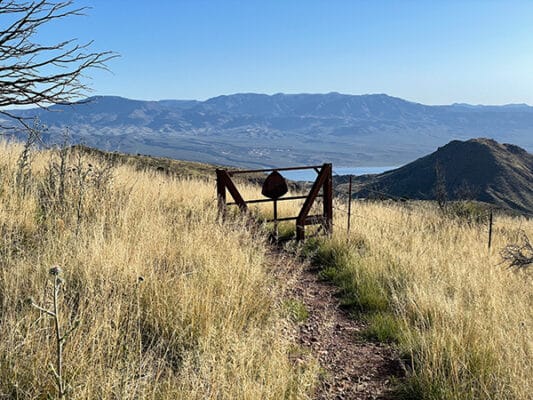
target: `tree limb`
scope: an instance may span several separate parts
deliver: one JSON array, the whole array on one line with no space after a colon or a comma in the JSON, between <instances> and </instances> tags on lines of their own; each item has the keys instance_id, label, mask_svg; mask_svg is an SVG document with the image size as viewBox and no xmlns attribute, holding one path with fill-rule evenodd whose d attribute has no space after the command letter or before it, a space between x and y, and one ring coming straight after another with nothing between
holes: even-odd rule
<instances>
[{"instance_id":1,"label":"tree limb","mask_svg":"<svg viewBox=\"0 0 533 400\"><path fill-rule=\"evenodd\" d=\"M4 109L8 107L32 105L43 108L56 104L71 104L76 100L87 96L90 89L86 82L84 73L91 69L107 69L107 62L119 56L111 51L97 52L89 50L93 42L81 44L75 39L69 39L56 43L39 44L34 39L40 27L59 19L83 15L87 8L74 8L72 0L56 2L45 0L34 1L14 0L0 0L0 26L7 26L0 30L0 113L21 123L24 119Z\"/></svg>"}]
</instances>

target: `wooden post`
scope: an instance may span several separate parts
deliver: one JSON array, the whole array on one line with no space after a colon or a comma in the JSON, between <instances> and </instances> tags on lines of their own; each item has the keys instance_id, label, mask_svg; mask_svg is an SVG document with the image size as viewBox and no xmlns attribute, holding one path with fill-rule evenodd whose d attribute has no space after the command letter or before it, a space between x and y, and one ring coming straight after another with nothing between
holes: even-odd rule
<instances>
[{"instance_id":1,"label":"wooden post","mask_svg":"<svg viewBox=\"0 0 533 400\"><path fill-rule=\"evenodd\" d=\"M273 211L274 227L274 231L275 239L276 243L277 243L279 239L278 220L278 216L277 199L273 199Z\"/></svg>"},{"instance_id":2,"label":"wooden post","mask_svg":"<svg viewBox=\"0 0 533 400\"><path fill-rule=\"evenodd\" d=\"M333 223L333 193L332 170L332 164L324 164L323 171L322 171L326 176L324 181L323 190L323 211L325 219L325 230L328 235L332 233Z\"/></svg>"},{"instance_id":3,"label":"wooden post","mask_svg":"<svg viewBox=\"0 0 533 400\"><path fill-rule=\"evenodd\" d=\"M307 217L312 206L321 188L323 191L323 208L324 220L323 222L326 232L331 233L332 229L333 209L332 198L333 194L332 179L332 164L324 164L308 195L296 220L296 237L299 242L305 238L305 226L307 223Z\"/></svg>"},{"instance_id":4,"label":"wooden post","mask_svg":"<svg viewBox=\"0 0 533 400\"><path fill-rule=\"evenodd\" d=\"M352 193L352 175L350 175L349 178L348 200L348 205L347 234L347 240L349 240L351 223L351 213Z\"/></svg>"},{"instance_id":5,"label":"wooden post","mask_svg":"<svg viewBox=\"0 0 533 400\"><path fill-rule=\"evenodd\" d=\"M490 251L492 240L493 220L493 213L491 209L489 217L489 225L488 244L488 248Z\"/></svg>"},{"instance_id":6,"label":"wooden post","mask_svg":"<svg viewBox=\"0 0 533 400\"><path fill-rule=\"evenodd\" d=\"M220 169L216 169L216 181L217 191L218 207L219 215L224 217L226 213L226 188L223 175L224 171Z\"/></svg>"},{"instance_id":7,"label":"wooden post","mask_svg":"<svg viewBox=\"0 0 533 400\"><path fill-rule=\"evenodd\" d=\"M220 185L223 185L225 189L227 189L230 194L241 210L242 211L247 211L248 208L246 203L228 174L226 170L217 170L217 189L220 181ZM224 207L226 207L225 201L226 197L225 190L223 192Z\"/></svg>"}]
</instances>

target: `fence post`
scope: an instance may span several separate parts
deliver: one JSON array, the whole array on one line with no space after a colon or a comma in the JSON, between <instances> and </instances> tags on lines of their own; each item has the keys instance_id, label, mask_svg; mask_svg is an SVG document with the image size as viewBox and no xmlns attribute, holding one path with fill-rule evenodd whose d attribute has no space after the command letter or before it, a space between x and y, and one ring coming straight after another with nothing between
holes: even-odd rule
<instances>
[{"instance_id":1,"label":"fence post","mask_svg":"<svg viewBox=\"0 0 533 400\"><path fill-rule=\"evenodd\" d=\"M331 236L333 228L333 196L332 163L324 164L323 170L324 168L326 176L323 186L323 213L326 220L325 223L326 233Z\"/></svg>"},{"instance_id":2,"label":"fence post","mask_svg":"<svg viewBox=\"0 0 533 400\"><path fill-rule=\"evenodd\" d=\"M347 234L347 240L349 240L351 223L351 213L352 193L352 175L350 175L349 178L348 200L348 205Z\"/></svg>"},{"instance_id":3,"label":"fence post","mask_svg":"<svg viewBox=\"0 0 533 400\"><path fill-rule=\"evenodd\" d=\"M220 216L224 217L226 212L226 187L223 175L224 171L220 169L216 169L216 182L217 190L218 210Z\"/></svg>"},{"instance_id":4,"label":"fence post","mask_svg":"<svg viewBox=\"0 0 533 400\"><path fill-rule=\"evenodd\" d=\"M490 251L492 240L493 220L493 213L491 209L489 216L489 223L488 242L488 248Z\"/></svg>"},{"instance_id":5,"label":"fence post","mask_svg":"<svg viewBox=\"0 0 533 400\"><path fill-rule=\"evenodd\" d=\"M274 228L274 232L276 244L279 240L279 233L278 218L278 214L277 199L273 199L273 208Z\"/></svg>"}]
</instances>

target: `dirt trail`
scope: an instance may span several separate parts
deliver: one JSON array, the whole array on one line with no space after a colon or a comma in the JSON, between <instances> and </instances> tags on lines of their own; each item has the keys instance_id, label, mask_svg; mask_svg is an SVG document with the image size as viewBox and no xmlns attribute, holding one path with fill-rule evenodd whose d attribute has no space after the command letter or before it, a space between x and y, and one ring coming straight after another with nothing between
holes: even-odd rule
<instances>
[{"instance_id":1,"label":"dirt trail","mask_svg":"<svg viewBox=\"0 0 533 400\"><path fill-rule=\"evenodd\" d=\"M319 279L317 272L305 267L297 273L289 289L290 295L304 303L309 313L309 317L299 325L299 340L301 345L309 349L319 361L323 372L315 395L316 399L333 399L337 400L360 399L392 399L391 391L392 387L391 377L402 377L402 369L398 360L390 346L363 340L359 334L365 327L364 322L352 319L339 306L338 289L332 285Z\"/></svg>"}]
</instances>

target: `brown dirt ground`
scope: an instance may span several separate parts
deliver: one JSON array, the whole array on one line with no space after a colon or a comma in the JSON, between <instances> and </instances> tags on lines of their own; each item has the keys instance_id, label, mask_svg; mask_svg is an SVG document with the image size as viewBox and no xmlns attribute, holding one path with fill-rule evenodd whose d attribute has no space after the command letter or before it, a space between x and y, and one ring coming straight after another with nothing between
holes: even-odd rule
<instances>
[{"instance_id":1,"label":"brown dirt ground","mask_svg":"<svg viewBox=\"0 0 533 400\"><path fill-rule=\"evenodd\" d=\"M309 314L306 320L299 323L296 335L301 346L309 351L320 362L321 372L314 398L318 400L332 399L336 400L393 399L393 379L403 377L403 369L399 360L393 349L389 345L367 341L360 334L365 327L365 323L352 317L340 307L337 287L320 279L317 271L309 266L294 261L285 256L281 262L292 270L292 279L288 280L287 296L301 301L305 306Z\"/></svg>"}]
</instances>

